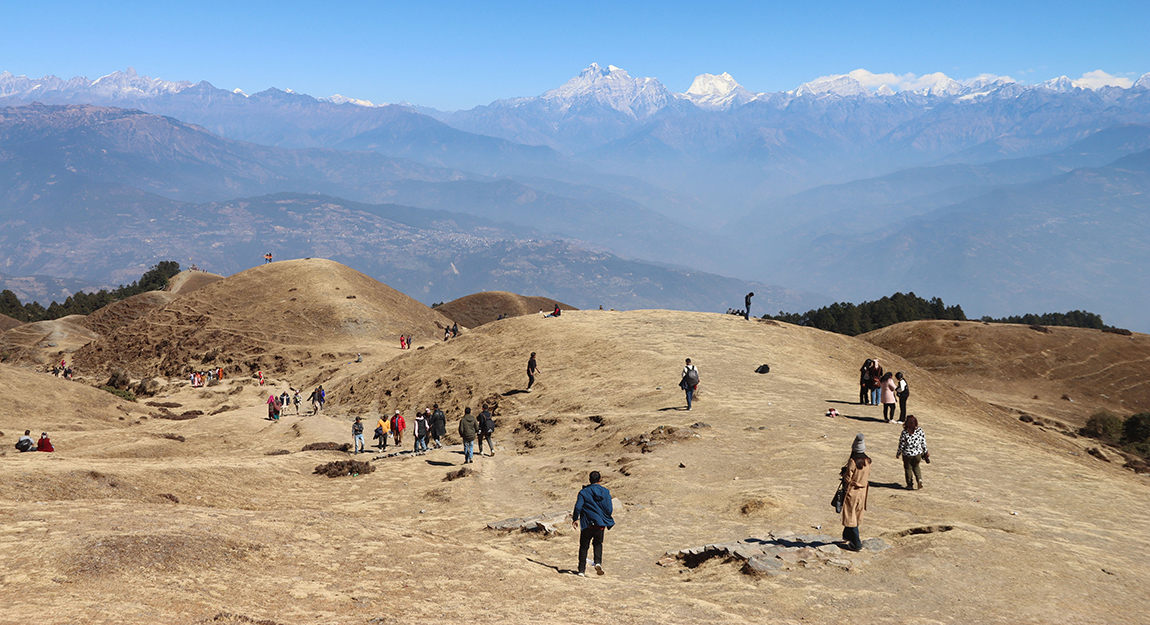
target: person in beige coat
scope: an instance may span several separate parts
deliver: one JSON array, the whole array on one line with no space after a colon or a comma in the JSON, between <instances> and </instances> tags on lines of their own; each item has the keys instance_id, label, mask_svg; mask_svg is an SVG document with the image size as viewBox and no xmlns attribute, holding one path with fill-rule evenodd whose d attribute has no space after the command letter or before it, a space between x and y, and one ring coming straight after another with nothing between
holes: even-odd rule
<instances>
[{"instance_id":1,"label":"person in beige coat","mask_svg":"<svg viewBox=\"0 0 1150 625\"><path fill-rule=\"evenodd\" d=\"M859 552L862 548L859 532L859 525L866 509L867 497L869 490L869 475L871 470L872 460L866 455L864 437L863 433L858 433L852 445L852 453L846 464L841 470L841 476L846 488L841 517L844 528L842 536L845 544L842 548Z\"/></svg>"}]
</instances>

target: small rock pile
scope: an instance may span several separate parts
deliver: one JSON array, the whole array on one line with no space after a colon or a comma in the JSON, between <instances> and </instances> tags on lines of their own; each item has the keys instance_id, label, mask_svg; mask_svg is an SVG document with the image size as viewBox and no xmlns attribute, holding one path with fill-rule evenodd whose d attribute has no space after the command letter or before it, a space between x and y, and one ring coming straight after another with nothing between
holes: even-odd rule
<instances>
[{"instance_id":1,"label":"small rock pile","mask_svg":"<svg viewBox=\"0 0 1150 625\"><path fill-rule=\"evenodd\" d=\"M570 523L570 511L553 511L538 515L522 518L510 518L499 521L488 523L486 529L510 532L514 531L529 532L537 532L550 536L556 534L558 525Z\"/></svg>"},{"instance_id":2,"label":"small rock pile","mask_svg":"<svg viewBox=\"0 0 1150 625\"><path fill-rule=\"evenodd\" d=\"M662 566L670 566L679 563L692 569L715 557L743 563L742 571L746 574L776 576L801 568L813 568L831 566L850 571L854 563L850 558L853 552L842 550L836 543L841 542L828 535L801 535L786 531L770 533L763 538L749 538L732 542L709 544L668 553L657 563ZM889 549L890 545L878 538L869 538L862 541L864 551L876 552Z\"/></svg>"},{"instance_id":3,"label":"small rock pile","mask_svg":"<svg viewBox=\"0 0 1150 625\"><path fill-rule=\"evenodd\" d=\"M687 428L662 425L648 433L626 437L620 442L624 446L638 446L642 453L649 453L658 445L702 438L692 429L707 428L711 427L704 423L696 423Z\"/></svg>"}]
</instances>

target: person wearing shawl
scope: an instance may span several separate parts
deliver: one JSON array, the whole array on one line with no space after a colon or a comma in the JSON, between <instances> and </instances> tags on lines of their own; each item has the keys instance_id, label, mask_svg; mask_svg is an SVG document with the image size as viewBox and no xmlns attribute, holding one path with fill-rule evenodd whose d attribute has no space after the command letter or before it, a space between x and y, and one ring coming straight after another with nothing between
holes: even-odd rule
<instances>
[{"instance_id":1,"label":"person wearing shawl","mask_svg":"<svg viewBox=\"0 0 1150 625\"><path fill-rule=\"evenodd\" d=\"M845 488L845 496L841 516L844 528L842 536L845 542L844 549L855 551L860 551L862 547L859 531L859 526L865 510L869 488L869 477L872 461L865 453L864 435L858 432L853 443L851 455L846 464L841 470L841 475Z\"/></svg>"},{"instance_id":2,"label":"person wearing shawl","mask_svg":"<svg viewBox=\"0 0 1150 625\"><path fill-rule=\"evenodd\" d=\"M906 487L909 491L914 489L914 483L917 482L917 488L921 490L923 486L919 461L924 460L929 464L929 453L926 445L924 432L918 425L915 415L908 415L905 420L895 457L903 460Z\"/></svg>"}]
</instances>

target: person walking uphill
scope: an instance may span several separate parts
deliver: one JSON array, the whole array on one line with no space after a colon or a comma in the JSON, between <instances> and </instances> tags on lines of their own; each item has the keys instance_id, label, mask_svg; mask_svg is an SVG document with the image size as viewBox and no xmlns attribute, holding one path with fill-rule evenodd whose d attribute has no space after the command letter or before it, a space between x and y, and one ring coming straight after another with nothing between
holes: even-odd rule
<instances>
[{"instance_id":1,"label":"person walking uphill","mask_svg":"<svg viewBox=\"0 0 1150 625\"><path fill-rule=\"evenodd\" d=\"M744 314L745 320L749 320L750 314L749 312L751 307L751 300L754 295L754 292L749 292L745 297L745 305Z\"/></svg>"},{"instance_id":2,"label":"person walking uphill","mask_svg":"<svg viewBox=\"0 0 1150 625\"><path fill-rule=\"evenodd\" d=\"M846 543L842 548L859 552L862 548L859 532L859 526L865 510L869 491L869 475L871 470L872 460L866 455L864 437L863 433L857 433L852 446L852 453L846 464L841 470L841 478L846 488L841 517L844 528L842 536Z\"/></svg>"},{"instance_id":3,"label":"person walking uphill","mask_svg":"<svg viewBox=\"0 0 1150 625\"><path fill-rule=\"evenodd\" d=\"M918 425L915 415L910 415L905 420L904 427L901 433L898 447L895 458L901 457L903 461L906 489L912 490L916 480L918 489L923 488L920 466L920 461L930 463L929 452L926 445L924 432Z\"/></svg>"},{"instance_id":4,"label":"person walking uphill","mask_svg":"<svg viewBox=\"0 0 1150 625\"><path fill-rule=\"evenodd\" d=\"M592 471L589 476L589 483L580 490L572 515L572 529L581 529L578 562L578 576L585 576L589 546L594 548L592 564L599 575L603 575L602 560L602 546L605 530L614 527L612 498L608 489L599 484L602 475L597 471Z\"/></svg>"},{"instance_id":5,"label":"person walking uphill","mask_svg":"<svg viewBox=\"0 0 1150 625\"><path fill-rule=\"evenodd\" d=\"M699 373L697 367L692 364L690 358L685 359L685 365L682 371L680 386L686 393L687 410L691 410L693 398L699 382Z\"/></svg>"},{"instance_id":6,"label":"person walking uphill","mask_svg":"<svg viewBox=\"0 0 1150 625\"><path fill-rule=\"evenodd\" d=\"M527 373L529 381L528 380L527 390L530 390L535 380L535 376L539 371L536 361L536 352L531 352L527 366Z\"/></svg>"},{"instance_id":7,"label":"person walking uphill","mask_svg":"<svg viewBox=\"0 0 1150 625\"><path fill-rule=\"evenodd\" d=\"M473 463L473 451L474 443L477 437L479 426L476 418L471 412L471 407L466 407L458 427L458 431L463 441L464 452L465 458L464 463Z\"/></svg>"}]
</instances>

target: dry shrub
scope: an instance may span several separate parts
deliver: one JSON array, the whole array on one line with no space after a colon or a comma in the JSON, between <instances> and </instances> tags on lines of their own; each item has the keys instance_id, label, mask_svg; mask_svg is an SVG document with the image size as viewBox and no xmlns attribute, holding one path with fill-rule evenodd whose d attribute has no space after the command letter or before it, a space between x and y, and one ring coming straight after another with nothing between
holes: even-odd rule
<instances>
[{"instance_id":1,"label":"dry shrub","mask_svg":"<svg viewBox=\"0 0 1150 625\"><path fill-rule=\"evenodd\" d=\"M376 468L368 462L353 460L342 460L327 463L317 466L313 473L319 475L325 475L331 478L352 475L359 475L371 473Z\"/></svg>"},{"instance_id":2,"label":"dry shrub","mask_svg":"<svg viewBox=\"0 0 1150 625\"><path fill-rule=\"evenodd\" d=\"M177 408L182 407L182 404L175 402L160 402L150 401L145 404L146 406L162 408Z\"/></svg>"},{"instance_id":3,"label":"dry shrub","mask_svg":"<svg viewBox=\"0 0 1150 625\"><path fill-rule=\"evenodd\" d=\"M442 481L447 482L462 478L471 476L476 473L468 467L463 467L455 471L448 472Z\"/></svg>"},{"instance_id":4,"label":"dry shrub","mask_svg":"<svg viewBox=\"0 0 1150 625\"><path fill-rule=\"evenodd\" d=\"M69 574L96 579L122 573L151 574L188 569L213 570L223 563L246 559L250 553L260 550L260 545L242 543L212 534L189 535L185 534L120 534L88 538L76 552L66 559L70 566Z\"/></svg>"},{"instance_id":5,"label":"dry shrub","mask_svg":"<svg viewBox=\"0 0 1150 625\"><path fill-rule=\"evenodd\" d=\"M171 433L165 433L160 435L163 438L180 442L185 442L186 440L184 436Z\"/></svg>"},{"instance_id":6,"label":"dry shrub","mask_svg":"<svg viewBox=\"0 0 1150 625\"><path fill-rule=\"evenodd\" d=\"M446 503L451 501L451 497L445 489L441 488L437 488L429 490L425 493L425 497L430 500L442 503Z\"/></svg>"},{"instance_id":7,"label":"dry shrub","mask_svg":"<svg viewBox=\"0 0 1150 625\"><path fill-rule=\"evenodd\" d=\"M1093 447L1086 450L1088 454L1106 462L1111 462L1101 451L1101 450L1095 447Z\"/></svg>"},{"instance_id":8,"label":"dry shrub","mask_svg":"<svg viewBox=\"0 0 1150 625\"><path fill-rule=\"evenodd\" d=\"M767 506L767 502L761 499L756 498L746 501L740 508L740 512L745 515L760 511Z\"/></svg>"},{"instance_id":9,"label":"dry shrub","mask_svg":"<svg viewBox=\"0 0 1150 625\"><path fill-rule=\"evenodd\" d=\"M178 497L173 494L167 493L162 493L157 496L170 500L174 503L179 503Z\"/></svg>"},{"instance_id":10,"label":"dry shrub","mask_svg":"<svg viewBox=\"0 0 1150 625\"><path fill-rule=\"evenodd\" d=\"M281 449L279 450L268 451L265 455L270 456L286 455L291 453L290 451Z\"/></svg>"},{"instance_id":11,"label":"dry shrub","mask_svg":"<svg viewBox=\"0 0 1150 625\"><path fill-rule=\"evenodd\" d=\"M1130 330L1122 328L1107 328L1101 330L1106 333L1111 333L1123 336L1132 336L1132 332Z\"/></svg>"},{"instance_id":12,"label":"dry shrub","mask_svg":"<svg viewBox=\"0 0 1150 625\"><path fill-rule=\"evenodd\" d=\"M245 615L225 612L221 612L209 619L200 622L205 623L213 623L225 625L243 624L244 625L281 625L274 621L266 619L254 619Z\"/></svg>"},{"instance_id":13,"label":"dry shrub","mask_svg":"<svg viewBox=\"0 0 1150 625\"><path fill-rule=\"evenodd\" d=\"M181 420L190 420L202 415L204 413L199 410L192 410L186 411L180 414L175 414L162 408L162 413L150 415L154 418L157 418L180 421Z\"/></svg>"},{"instance_id":14,"label":"dry shrub","mask_svg":"<svg viewBox=\"0 0 1150 625\"><path fill-rule=\"evenodd\" d=\"M230 410L234 410L238 408L238 407L225 404L210 413L210 415L217 415Z\"/></svg>"},{"instance_id":15,"label":"dry shrub","mask_svg":"<svg viewBox=\"0 0 1150 625\"><path fill-rule=\"evenodd\" d=\"M332 442L320 442L305 445L302 449L302 451L337 451L347 452L351 450L351 443L346 443L340 444Z\"/></svg>"},{"instance_id":16,"label":"dry shrub","mask_svg":"<svg viewBox=\"0 0 1150 625\"><path fill-rule=\"evenodd\" d=\"M1050 332L1049 328L1039 325L1035 324L1029 326L1029 329L1039 332L1044 333L1048 333Z\"/></svg>"}]
</instances>

